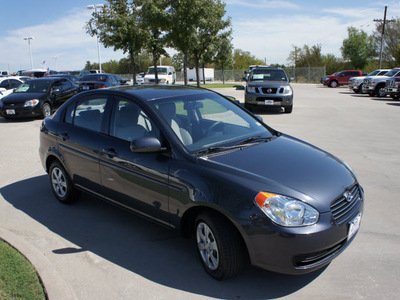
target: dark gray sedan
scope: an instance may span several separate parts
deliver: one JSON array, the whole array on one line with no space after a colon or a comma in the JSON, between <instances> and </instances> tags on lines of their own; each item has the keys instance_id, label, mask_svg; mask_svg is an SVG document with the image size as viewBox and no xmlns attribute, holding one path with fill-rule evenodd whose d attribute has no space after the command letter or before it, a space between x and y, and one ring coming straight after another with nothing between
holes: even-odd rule
<instances>
[{"instance_id":1,"label":"dark gray sedan","mask_svg":"<svg viewBox=\"0 0 400 300\"><path fill-rule=\"evenodd\" d=\"M194 236L201 262L208 273L216 279L224 279L237 275L247 261L256 266L281 273L296 274L311 272L327 265L352 242L360 226L363 209L363 191L350 167L329 153L295 138L276 131L245 110L236 102L209 90L179 86L131 86L96 90L79 94L68 101L52 116L43 121L40 136L40 156L43 166L49 175L51 188L56 198L65 203L76 201L80 192L87 192L171 228L178 229L186 237Z\"/></svg>"}]
</instances>

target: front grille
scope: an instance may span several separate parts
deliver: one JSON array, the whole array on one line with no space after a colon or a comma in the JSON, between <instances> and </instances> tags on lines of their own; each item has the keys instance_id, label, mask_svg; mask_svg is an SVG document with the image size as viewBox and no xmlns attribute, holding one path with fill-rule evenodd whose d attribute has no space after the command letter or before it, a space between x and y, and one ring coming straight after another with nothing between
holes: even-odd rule
<instances>
[{"instance_id":1,"label":"front grille","mask_svg":"<svg viewBox=\"0 0 400 300\"><path fill-rule=\"evenodd\" d=\"M266 94L276 94L277 92L277 88L261 88L261 93Z\"/></svg>"},{"instance_id":2,"label":"front grille","mask_svg":"<svg viewBox=\"0 0 400 300\"><path fill-rule=\"evenodd\" d=\"M386 87L391 88L395 87L395 81L393 80L387 80L386 83Z\"/></svg>"},{"instance_id":3,"label":"front grille","mask_svg":"<svg viewBox=\"0 0 400 300\"><path fill-rule=\"evenodd\" d=\"M298 268L306 269L307 268L311 268L333 259L334 256L341 251L346 244L347 240L346 239L344 240L338 244L332 247L318 252L301 255L295 257L295 266Z\"/></svg>"},{"instance_id":4,"label":"front grille","mask_svg":"<svg viewBox=\"0 0 400 300\"><path fill-rule=\"evenodd\" d=\"M11 104L3 103L3 108L6 109L11 109L20 108L24 107L25 103L24 101L23 103L19 103Z\"/></svg>"},{"instance_id":5,"label":"front grille","mask_svg":"<svg viewBox=\"0 0 400 300\"><path fill-rule=\"evenodd\" d=\"M362 200L361 192L360 187L356 184L349 189L338 198L332 202L330 207L332 215L335 220L339 225L346 221L349 217L353 215L356 210L360 207ZM348 195L347 197L345 196L346 192Z\"/></svg>"}]
</instances>

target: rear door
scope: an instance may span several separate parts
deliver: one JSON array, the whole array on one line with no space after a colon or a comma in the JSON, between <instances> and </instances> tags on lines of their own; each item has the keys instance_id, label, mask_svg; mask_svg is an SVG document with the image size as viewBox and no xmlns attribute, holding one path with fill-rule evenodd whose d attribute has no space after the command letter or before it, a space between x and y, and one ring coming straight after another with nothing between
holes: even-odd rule
<instances>
[{"instance_id":1,"label":"rear door","mask_svg":"<svg viewBox=\"0 0 400 300\"><path fill-rule=\"evenodd\" d=\"M97 193L101 193L102 191L100 175L99 158L98 154L104 138L104 133L107 121L107 113L109 105L108 96L100 94L83 97L72 104L67 108L64 120L60 125L59 130L59 150L65 164L67 170L75 184L84 189Z\"/></svg>"}]
</instances>

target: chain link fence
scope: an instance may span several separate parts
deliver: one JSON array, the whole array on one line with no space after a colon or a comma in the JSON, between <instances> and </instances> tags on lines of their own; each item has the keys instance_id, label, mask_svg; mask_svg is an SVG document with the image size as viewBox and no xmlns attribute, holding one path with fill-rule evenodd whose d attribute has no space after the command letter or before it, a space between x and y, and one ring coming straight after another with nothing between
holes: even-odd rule
<instances>
[{"instance_id":1,"label":"chain link fence","mask_svg":"<svg viewBox=\"0 0 400 300\"><path fill-rule=\"evenodd\" d=\"M294 82L299 83L320 83L322 77L324 77L326 73L326 67L307 67L305 68L283 68L289 78L294 78ZM218 82L222 82L224 78L225 82L238 82L243 81L243 77L245 77L245 70L225 70L223 73L222 70L214 70L214 81ZM183 81L183 72L177 72L177 81Z\"/></svg>"},{"instance_id":2,"label":"chain link fence","mask_svg":"<svg viewBox=\"0 0 400 300\"><path fill-rule=\"evenodd\" d=\"M294 83L321 83L321 78L325 76L326 72L326 67L306 67L304 68L283 68L289 78L294 78ZM245 76L245 70L225 70L223 73L222 70L214 70L214 82L223 82L223 78L225 82L241 82ZM183 72L176 72L176 81L184 81ZM121 77L125 79L132 80L133 78L132 74L120 74Z\"/></svg>"}]
</instances>

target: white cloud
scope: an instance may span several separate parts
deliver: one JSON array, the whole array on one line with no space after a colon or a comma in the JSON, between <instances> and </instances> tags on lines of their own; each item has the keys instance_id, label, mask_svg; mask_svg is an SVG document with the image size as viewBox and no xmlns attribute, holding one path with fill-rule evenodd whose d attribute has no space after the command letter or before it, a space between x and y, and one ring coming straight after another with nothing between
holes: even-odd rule
<instances>
[{"instance_id":1,"label":"white cloud","mask_svg":"<svg viewBox=\"0 0 400 300\"><path fill-rule=\"evenodd\" d=\"M57 56L57 61L58 69L63 70L79 70L83 68L86 61L97 62L98 60L96 38L87 34L84 28L87 21L89 20L91 11L74 11L59 19L52 22L29 27L20 28L9 32L7 36L0 40L0 68L9 68L13 71L30 68L30 60L28 43L23 38L29 36L35 37L31 42L33 60L35 68L44 68L41 62L46 61L46 67L55 68L56 61L53 57ZM101 53L102 63L113 59L119 59L124 56L121 51L115 52L111 49L106 49L101 46Z\"/></svg>"},{"instance_id":2,"label":"white cloud","mask_svg":"<svg viewBox=\"0 0 400 300\"><path fill-rule=\"evenodd\" d=\"M251 1L243 0L227 0L226 2L230 5L239 5L248 7L263 8L271 8L290 9L300 9L301 6L288 1L267 0L255 0Z\"/></svg>"}]
</instances>

